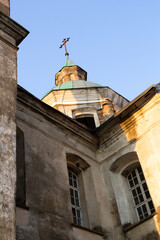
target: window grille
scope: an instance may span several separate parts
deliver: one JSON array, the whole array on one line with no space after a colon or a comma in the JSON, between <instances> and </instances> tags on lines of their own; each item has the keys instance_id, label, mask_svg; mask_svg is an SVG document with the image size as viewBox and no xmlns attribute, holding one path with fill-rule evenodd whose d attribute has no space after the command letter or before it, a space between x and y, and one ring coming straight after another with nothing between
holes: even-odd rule
<instances>
[{"instance_id":1,"label":"window grille","mask_svg":"<svg viewBox=\"0 0 160 240\"><path fill-rule=\"evenodd\" d=\"M72 209L73 219L74 224L81 226L82 226L82 216L80 202L80 196L79 192L78 181L77 177L73 172L69 170L68 172L69 176L70 193Z\"/></svg>"},{"instance_id":2,"label":"window grille","mask_svg":"<svg viewBox=\"0 0 160 240\"><path fill-rule=\"evenodd\" d=\"M155 209L150 195L146 181L143 173L141 167L139 167L135 169L128 175L128 181L131 193L133 198L134 204L139 221L144 219L148 216L155 212Z\"/></svg>"}]
</instances>

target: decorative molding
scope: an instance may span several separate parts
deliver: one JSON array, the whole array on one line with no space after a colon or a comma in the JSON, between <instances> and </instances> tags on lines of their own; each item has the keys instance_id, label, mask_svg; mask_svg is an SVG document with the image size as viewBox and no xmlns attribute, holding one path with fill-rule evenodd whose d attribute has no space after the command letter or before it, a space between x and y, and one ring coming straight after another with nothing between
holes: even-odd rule
<instances>
[{"instance_id":1,"label":"decorative molding","mask_svg":"<svg viewBox=\"0 0 160 240\"><path fill-rule=\"evenodd\" d=\"M31 109L31 111L36 112L41 115L43 116L50 121L53 122L62 129L63 127L65 130L67 135L67 131L69 131L70 134L72 134L80 140L81 139L87 141L87 142L90 146L92 145L95 149L97 146L97 137L92 134L87 128L83 127L80 125L74 120L65 115L49 106L33 96L22 88L18 87L18 94L17 98L18 102L24 105L28 107L27 108ZM23 112L26 112L26 107L25 108L24 106ZM29 98L32 100L30 101L29 102ZM22 91L24 93L19 93ZM33 104L34 100L36 102ZM35 114L32 116L35 117ZM31 99L31 98L35 98L33 99ZM28 110L27 113L28 115ZM77 128L78 126L78 130Z\"/></svg>"},{"instance_id":2,"label":"decorative molding","mask_svg":"<svg viewBox=\"0 0 160 240\"><path fill-rule=\"evenodd\" d=\"M18 46L29 33L29 31L24 28L13 20L5 15L1 12L0 13L0 30L1 30L10 36L14 39L15 39L15 47ZM4 39L2 35L1 38L3 38L3 40L8 42L9 40ZM10 42L11 47L14 44Z\"/></svg>"}]
</instances>

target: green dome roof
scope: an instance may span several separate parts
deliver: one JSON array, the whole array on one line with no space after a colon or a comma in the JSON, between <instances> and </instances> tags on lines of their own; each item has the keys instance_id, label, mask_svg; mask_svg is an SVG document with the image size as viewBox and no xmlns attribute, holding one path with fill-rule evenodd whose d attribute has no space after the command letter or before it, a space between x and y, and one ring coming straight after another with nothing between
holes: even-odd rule
<instances>
[{"instance_id":1,"label":"green dome roof","mask_svg":"<svg viewBox=\"0 0 160 240\"><path fill-rule=\"evenodd\" d=\"M85 88L100 87L102 86L100 85L89 81L79 80L73 80L75 81L71 81L63 83L53 88L52 90L59 90L70 89Z\"/></svg>"},{"instance_id":2,"label":"green dome roof","mask_svg":"<svg viewBox=\"0 0 160 240\"><path fill-rule=\"evenodd\" d=\"M54 87L48 92L43 96L43 98L47 95L52 91L57 90L66 90L71 89L86 88L91 88L102 87L102 85L94 83L89 81L79 80L76 80L72 81L66 82Z\"/></svg>"}]
</instances>

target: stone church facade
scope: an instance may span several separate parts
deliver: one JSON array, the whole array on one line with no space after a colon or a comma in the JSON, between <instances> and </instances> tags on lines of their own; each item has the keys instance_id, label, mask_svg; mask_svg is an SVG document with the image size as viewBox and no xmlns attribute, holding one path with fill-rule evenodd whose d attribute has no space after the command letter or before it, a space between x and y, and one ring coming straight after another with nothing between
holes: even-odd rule
<instances>
[{"instance_id":1,"label":"stone church facade","mask_svg":"<svg viewBox=\"0 0 160 240\"><path fill-rule=\"evenodd\" d=\"M87 81L87 73L81 68L70 61L68 57L63 67L55 76L56 87L53 88L40 100L35 97L20 86L17 86L17 54L18 46L29 32L9 17L9 0L0 0L0 126L1 135L0 142L0 239L7 240L98 240L106 239L117 240L153 240L160 239L160 157L160 84L153 85L131 102L110 88Z\"/></svg>"}]
</instances>

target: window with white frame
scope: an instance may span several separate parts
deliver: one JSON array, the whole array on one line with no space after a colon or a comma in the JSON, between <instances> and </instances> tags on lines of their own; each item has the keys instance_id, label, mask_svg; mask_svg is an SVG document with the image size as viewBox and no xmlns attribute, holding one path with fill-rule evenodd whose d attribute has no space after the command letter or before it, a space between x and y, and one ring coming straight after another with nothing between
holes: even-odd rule
<instances>
[{"instance_id":1,"label":"window with white frame","mask_svg":"<svg viewBox=\"0 0 160 240\"><path fill-rule=\"evenodd\" d=\"M77 226L82 226L82 217L80 201L80 196L78 184L78 180L77 176L73 171L69 170L68 171L69 179L70 193L72 209L73 219L74 224L79 225Z\"/></svg>"},{"instance_id":2,"label":"window with white frame","mask_svg":"<svg viewBox=\"0 0 160 240\"><path fill-rule=\"evenodd\" d=\"M134 204L139 221L144 219L148 216L155 212L155 209L150 195L146 181L141 167L139 166L130 172L127 177L129 185L130 190L133 198Z\"/></svg>"}]
</instances>

